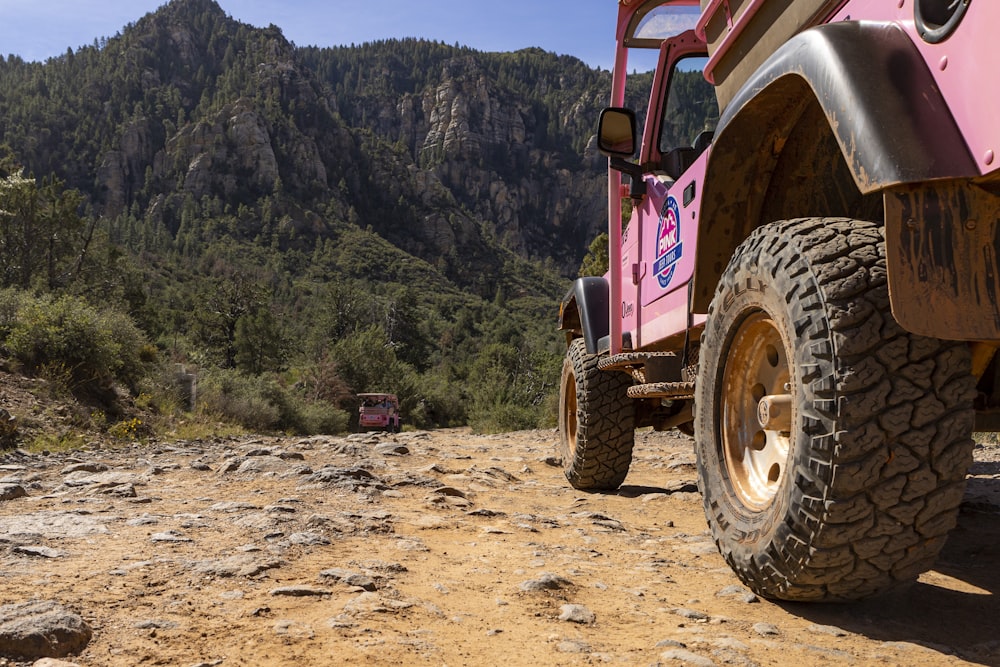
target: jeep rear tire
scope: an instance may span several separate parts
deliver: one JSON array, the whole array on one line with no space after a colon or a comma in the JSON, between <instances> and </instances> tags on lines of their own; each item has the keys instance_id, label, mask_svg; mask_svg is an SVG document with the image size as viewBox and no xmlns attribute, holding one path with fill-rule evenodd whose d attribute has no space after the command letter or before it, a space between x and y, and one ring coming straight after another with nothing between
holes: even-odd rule
<instances>
[{"instance_id":1,"label":"jeep rear tire","mask_svg":"<svg viewBox=\"0 0 1000 667\"><path fill-rule=\"evenodd\" d=\"M629 374L613 371L601 371L597 366L599 356L587 353L584 338L574 339L568 347L561 376L559 421L560 449L565 477L573 487L582 490L605 490L618 488L626 478L631 461L634 442L634 403L625 393L632 382Z\"/></svg>"},{"instance_id":2,"label":"jeep rear tire","mask_svg":"<svg viewBox=\"0 0 1000 667\"><path fill-rule=\"evenodd\" d=\"M754 232L737 251L719 283L703 334L696 394L696 442L700 486L711 531L722 555L743 582L762 596L790 600L853 600L879 593L915 577L932 565L956 519L972 452L974 382L967 345L908 334L896 323L890 312L882 232L876 224L842 219L808 219L770 224Z\"/></svg>"}]
</instances>

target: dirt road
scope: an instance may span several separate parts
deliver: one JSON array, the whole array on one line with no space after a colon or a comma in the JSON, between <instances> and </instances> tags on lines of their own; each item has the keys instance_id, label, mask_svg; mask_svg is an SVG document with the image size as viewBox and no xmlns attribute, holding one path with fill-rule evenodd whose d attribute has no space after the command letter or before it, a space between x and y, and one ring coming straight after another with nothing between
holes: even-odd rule
<instances>
[{"instance_id":1,"label":"dirt road","mask_svg":"<svg viewBox=\"0 0 1000 667\"><path fill-rule=\"evenodd\" d=\"M963 515L937 567L903 590L852 606L781 604L758 599L739 585L707 536L689 438L676 434L638 433L633 469L620 492L587 494L570 488L552 459L557 435L549 430L477 437L462 429L380 436L280 438L146 445L53 456L0 455L0 578L0 607L41 600L78 615L93 634L81 651L60 659L77 665L564 665L597 664L642 665L1000 665L1000 468L995 447L981 448ZM31 664L32 660L0 657L0 666Z\"/></svg>"}]
</instances>

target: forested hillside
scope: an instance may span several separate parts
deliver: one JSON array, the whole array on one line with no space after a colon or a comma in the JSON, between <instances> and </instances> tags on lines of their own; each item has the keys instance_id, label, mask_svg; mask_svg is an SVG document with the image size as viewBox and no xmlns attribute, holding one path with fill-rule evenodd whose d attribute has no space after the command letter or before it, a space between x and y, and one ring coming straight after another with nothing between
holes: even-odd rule
<instances>
[{"instance_id":1,"label":"forested hillside","mask_svg":"<svg viewBox=\"0 0 1000 667\"><path fill-rule=\"evenodd\" d=\"M532 49L513 53L484 53L434 42L407 40L331 49L299 48L285 40L279 27L255 28L233 20L212 0L174 0L108 38L40 64L0 58L0 241L8 250L0 267L7 322L25 322L24 295L66 305L70 296L99 313L110 310L128 315L149 345L142 356L146 386L131 374L132 394L162 391L174 363L199 370L205 409L263 415L261 427L309 431L339 425L355 391L399 392L409 421L426 426L474 421L486 429L533 425L545 417L557 380L562 348L554 327L557 304L594 236L604 227L605 163L592 149L595 120L607 97L609 75L577 60ZM24 369L39 373L48 357L37 350L19 355ZM8 340L2 350L14 359L20 350ZM13 329L0 323L0 342Z\"/></svg>"}]
</instances>

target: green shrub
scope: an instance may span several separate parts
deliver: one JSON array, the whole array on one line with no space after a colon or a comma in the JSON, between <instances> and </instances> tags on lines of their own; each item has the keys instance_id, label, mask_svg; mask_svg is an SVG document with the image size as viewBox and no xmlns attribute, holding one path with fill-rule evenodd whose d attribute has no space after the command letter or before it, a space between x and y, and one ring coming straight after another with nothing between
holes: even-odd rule
<instances>
[{"instance_id":1,"label":"green shrub","mask_svg":"<svg viewBox=\"0 0 1000 667\"><path fill-rule=\"evenodd\" d=\"M99 313L99 324L109 332L111 341L117 352L117 362L111 366L116 379L128 385L130 389L135 390L136 384L148 371L150 363L156 361L156 349L150 345L147 336L134 323L128 315L114 310L107 310Z\"/></svg>"},{"instance_id":2,"label":"green shrub","mask_svg":"<svg viewBox=\"0 0 1000 667\"><path fill-rule=\"evenodd\" d=\"M155 430L170 428L175 418L189 418L191 409L191 385L182 365L167 362L149 363L148 371L138 383L133 402L135 407L146 415L153 422L150 426Z\"/></svg>"},{"instance_id":3,"label":"green shrub","mask_svg":"<svg viewBox=\"0 0 1000 667\"><path fill-rule=\"evenodd\" d=\"M17 315L26 298L25 294L19 290L12 288L0 289L0 342L5 341L9 335L17 320Z\"/></svg>"},{"instance_id":4,"label":"green shrub","mask_svg":"<svg viewBox=\"0 0 1000 667\"><path fill-rule=\"evenodd\" d=\"M59 297L47 296L33 298L23 294L16 296L9 289L0 293L0 334L5 334L4 347L30 371L51 373L52 369L61 369L59 375L65 377L73 391L88 386L101 387L117 380L132 388L145 371L142 356L146 343L145 336L126 315L112 310L97 310L78 297L64 296ZM11 314L15 301L19 301L12 319Z\"/></svg>"},{"instance_id":5,"label":"green shrub","mask_svg":"<svg viewBox=\"0 0 1000 667\"><path fill-rule=\"evenodd\" d=\"M275 376L252 376L233 370L223 370L215 369L200 377L198 385L198 410L219 419L240 425L250 430L261 431L279 431L307 435L322 433L338 433L346 430L349 414L326 401L314 401L308 400L280 384Z\"/></svg>"},{"instance_id":6,"label":"green shrub","mask_svg":"<svg viewBox=\"0 0 1000 667\"><path fill-rule=\"evenodd\" d=\"M507 344L490 344L483 349L473 363L469 381L470 403L468 414L469 424L474 432L492 433L535 428L550 422L549 412L550 406L549 396L554 386L551 369L552 361L544 354L533 355Z\"/></svg>"},{"instance_id":7,"label":"green shrub","mask_svg":"<svg viewBox=\"0 0 1000 667\"><path fill-rule=\"evenodd\" d=\"M469 424L475 433L499 433L536 428L539 423L539 411L532 406L519 405L508 402L500 402L488 405L475 406L469 416Z\"/></svg>"},{"instance_id":8,"label":"green shrub","mask_svg":"<svg viewBox=\"0 0 1000 667\"><path fill-rule=\"evenodd\" d=\"M559 387L555 386L545 397L541 405L540 418L537 427L541 429L554 429L558 428L559 413L560 405L559 403L560 399Z\"/></svg>"},{"instance_id":9,"label":"green shrub","mask_svg":"<svg viewBox=\"0 0 1000 667\"><path fill-rule=\"evenodd\" d=\"M129 441L133 441L149 435L149 427L137 418L132 418L117 422L107 428L107 434L118 440Z\"/></svg>"},{"instance_id":10,"label":"green shrub","mask_svg":"<svg viewBox=\"0 0 1000 667\"><path fill-rule=\"evenodd\" d=\"M415 378L413 390L416 399L402 414L406 423L422 429L463 425L467 423L468 393L463 382L450 379L446 370L435 369ZM400 400L404 401L404 396L400 395Z\"/></svg>"},{"instance_id":11,"label":"green shrub","mask_svg":"<svg viewBox=\"0 0 1000 667\"><path fill-rule=\"evenodd\" d=\"M296 431L305 435L343 433L348 429L349 413L326 402L302 402L297 412L299 425Z\"/></svg>"},{"instance_id":12,"label":"green shrub","mask_svg":"<svg viewBox=\"0 0 1000 667\"><path fill-rule=\"evenodd\" d=\"M230 370L213 370L199 377L198 388L198 410L222 420L232 422L253 430L271 431L279 428L280 418L280 409L265 396L261 378L249 376Z\"/></svg>"}]
</instances>

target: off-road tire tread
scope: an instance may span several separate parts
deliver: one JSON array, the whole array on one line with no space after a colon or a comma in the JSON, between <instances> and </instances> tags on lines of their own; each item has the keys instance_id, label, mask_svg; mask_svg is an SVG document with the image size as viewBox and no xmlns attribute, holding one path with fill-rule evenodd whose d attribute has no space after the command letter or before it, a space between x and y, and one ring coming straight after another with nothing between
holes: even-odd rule
<instances>
[{"instance_id":1,"label":"off-road tire tread","mask_svg":"<svg viewBox=\"0 0 1000 667\"><path fill-rule=\"evenodd\" d=\"M716 390L700 376L696 402L699 472L709 523L721 554L744 582L761 595L788 600L854 600L882 592L921 573L933 564L957 515L972 454L973 400L975 389L967 345L909 334L896 323L890 311L882 229L877 224L838 218L787 220L760 228L743 243L721 280L709 312L701 347L720 356L726 333L711 325L721 304L745 288L746 274L740 268L760 264L760 274L785 298L797 337L795 344L804 398L798 405L806 438L795 459L790 497L769 544L752 545L724 509L725 482L710 449L715 441L705 436L714 417L707 404Z\"/></svg>"},{"instance_id":2,"label":"off-road tire tread","mask_svg":"<svg viewBox=\"0 0 1000 667\"><path fill-rule=\"evenodd\" d=\"M603 371L598 368L600 355L587 354L584 339L575 339L568 347L564 363L564 375L567 366L571 369L575 380L577 416L575 452L570 450L565 429L560 435L564 474L573 487L582 490L616 490L625 480L631 463L634 440L634 402L625 394L632 381L627 374L616 371ZM564 386L563 391L571 390Z\"/></svg>"}]
</instances>

